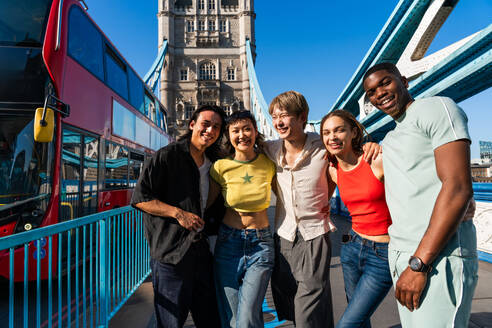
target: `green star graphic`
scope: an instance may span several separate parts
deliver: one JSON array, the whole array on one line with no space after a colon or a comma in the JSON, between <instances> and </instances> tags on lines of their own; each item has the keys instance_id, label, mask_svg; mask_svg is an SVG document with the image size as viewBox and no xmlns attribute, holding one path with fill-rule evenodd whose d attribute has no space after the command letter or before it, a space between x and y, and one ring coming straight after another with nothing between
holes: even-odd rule
<instances>
[{"instance_id":1,"label":"green star graphic","mask_svg":"<svg viewBox=\"0 0 492 328\"><path fill-rule=\"evenodd\" d=\"M251 178L254 176L249 176L247 172L246 175L243 177L240 178L244 179L244 184L249 183L251 183Z\"/></svg>"}]
</instances>

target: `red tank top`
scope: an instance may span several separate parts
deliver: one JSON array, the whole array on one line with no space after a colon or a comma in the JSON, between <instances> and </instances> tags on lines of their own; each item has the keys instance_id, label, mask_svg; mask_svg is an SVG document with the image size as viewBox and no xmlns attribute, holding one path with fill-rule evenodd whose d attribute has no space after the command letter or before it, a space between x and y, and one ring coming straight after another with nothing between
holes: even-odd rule
<instances>
[{"instance_id":1,"label":"red tank top","mask_svg":"<svg viewBox=\"0 0 492 328\"><path fill-rule=\"evenodd\" d=\"M349 171L343 171L337 164L337 183L341 199L351 214L353 230L359 233L373 236L387 234L388 228L391 224L391 217L385 199L384 184L376 178L370 166L363 158L360 163L353 169Z\"/></svg>"}]
</instances>

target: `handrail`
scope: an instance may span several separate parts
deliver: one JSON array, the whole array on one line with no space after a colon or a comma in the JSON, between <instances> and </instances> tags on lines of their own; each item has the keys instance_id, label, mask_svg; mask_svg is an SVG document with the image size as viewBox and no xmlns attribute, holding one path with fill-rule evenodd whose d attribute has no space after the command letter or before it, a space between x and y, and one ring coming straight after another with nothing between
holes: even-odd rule
<instances>
[{"instance_id":1,"label":"handrail","mask_svg":"<svg viewBox=\"0 0 492 328\"><path fill-rule=\"evenodd\" d=\"M473 183L473 187L474 195L475 200L479 201L492 202L492 183Z\"/></svg>"},{"instance_id":2,"label":"handrail","mask_svg":"<svg viewBox=\"0 0 492 328\"><path fill-rule=\"evenodd\" d=\"M16 325L17 318L13 315L22 310L24 326L35 323L39 328L42 316L47 319L48 328L57 322L59 326L78 326L80 321L83 327L92 326L107 327L110 320L146 278L150 273L149 261L150 253L144 234L142 212L127 206L1 238L0 239L0 257L3 263L9 263L6 267L0 268L9 278L9 327ZM29 280L36 280L36 292L30 292ZM41 280L47 280L47 290L41 287ZM23 298L13 297L23 289ZM53 313L54 305L58 305L58 311ZM17 281L23 281L23 285L13 283ZM57 279L57 286L52 282ZM36 299L34 307L32 300Z\"/></svg>"},{"instance_id":3,"label":"handrail","mask_svg":"<svg viewBox=\"0 0 492 328\"><path fill-rule=\"evenodd\" d=\"M60 0L59 5L58 12L57 31L56 41L54 50L57 51L60 49L61 39L61 30L62 18L63 0Z\"/></svg>"},{"instance_id":4,"label":"handrail","mask_svg":"<svg viewBox=\"0 0 492 328\"><path fill-rule=\"evenodd\" d=\"M93 214L73 220L63 222L53 225L46 226L29 231L27 231L0 238L0 250L14 247L20 244L28 243L39 239L49 235L53 235L87 225L101 220L101 213L113 216L127 212L133 208L130 206L125 206L110 211Z\"/></svg>"}]
</instances>

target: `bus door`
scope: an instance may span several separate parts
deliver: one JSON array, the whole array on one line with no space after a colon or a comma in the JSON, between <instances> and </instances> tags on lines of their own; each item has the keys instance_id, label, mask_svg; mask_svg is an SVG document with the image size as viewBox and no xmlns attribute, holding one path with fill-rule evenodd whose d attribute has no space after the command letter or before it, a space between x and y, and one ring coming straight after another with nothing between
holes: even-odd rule
<instances>
[{"instance_id":1,"label":"bus door","mask_svg":"<svg viewBox=\"0 0 492 328\"><path fill-rule=\"evenodd\" d=\"M97 195L99 138L95 136L75 130L64 128L63 132L62 149L62 168L61 172L62 184L60 208L60 220L63 221L85 216L97 212Z\"/></svg>"}]
</instances>

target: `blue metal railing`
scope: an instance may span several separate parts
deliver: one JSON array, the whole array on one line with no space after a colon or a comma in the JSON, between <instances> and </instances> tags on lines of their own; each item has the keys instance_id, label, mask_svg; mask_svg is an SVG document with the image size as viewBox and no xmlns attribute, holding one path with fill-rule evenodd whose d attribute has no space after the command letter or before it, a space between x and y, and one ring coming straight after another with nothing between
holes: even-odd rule
<instances>
[{"instance_id":1,"label":"blue metal railing","mask_svg":"<svg viewBox=\"0 0 492 328\"><path fill-rule=\"evenodd\" d=\"M9 292L8 297L9 327L31 326L42 327L107 327L109 321L150 273L149 261L150 257L148 246L144 237L142 213L128 206L25 232L0 238L0 256L8 256L9 274Z\"/></svg>"},{"instance_id":2,"label":"blue metal railing","mask_svg":"<svg viewBox=\"0 0 492 328\"><path fill-rule=\"evenodd\" d=\"M473 183L474 198L477 203L482 202L492 202L492 183ZM344 216L351 220L348 210L343 203L341 199L337 190L335 194L331 199L331 213ZM478 257L480 260L492 263L492 253L481 250L478 250Z\"/></svg>"},{"instance_id":3,"label":"blue metal railing","mask_svg":"<svg viewBox=\"0 0 492 328\"><path fill-rule=\"evenodd\" d=\"M488 202L492 202L492 183L473 183L473 185L474 197L477 202L479 201Z\"/></svg>"}]
</instances>

